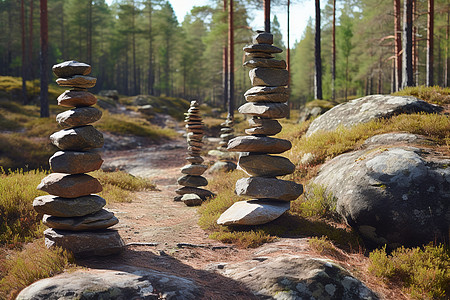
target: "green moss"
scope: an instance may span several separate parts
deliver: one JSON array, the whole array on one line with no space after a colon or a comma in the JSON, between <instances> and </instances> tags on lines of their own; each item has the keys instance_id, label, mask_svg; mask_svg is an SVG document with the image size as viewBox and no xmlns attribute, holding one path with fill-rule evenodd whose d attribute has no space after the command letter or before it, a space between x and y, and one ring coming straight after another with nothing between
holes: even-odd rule
<instances>
[{"instance_id":1,"label":"green moss","mask_svg":"<svg viewBox=\"0 0 450 300\"><path fill-rule=\"evenodd\" d=\"M414 96L427 102L436 104L441 105L450 104L450 88L446 88L437 86L430 87L422 86L415 87L407 87L400 91L393 93L393 95L402 96Z\"/></svg>"},{"instance_id":2,"label":"green moss","mask_svg":"<svg viewBox=\"0 0 450 300\"><path fill-rule=\"evenodd\" d=\"M311 108L316 107L320 107L326 109L330 109L332 108L337 104L330 101L325 100L321 100L315 99L317 100L310 101L306 103L306 107Z\"/></svg>"}]
</instances>

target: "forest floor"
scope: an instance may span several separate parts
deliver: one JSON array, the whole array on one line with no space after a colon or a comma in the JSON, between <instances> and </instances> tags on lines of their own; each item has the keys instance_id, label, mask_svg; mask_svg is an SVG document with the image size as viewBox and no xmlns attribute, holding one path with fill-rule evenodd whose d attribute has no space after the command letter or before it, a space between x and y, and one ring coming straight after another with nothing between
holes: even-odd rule
<instances>
[{"instance_id":1,"label":"forest floor","mask_svg":"<svg viewBox=\"0 0 450 300\"><path fill-rule=\"evenodd\" d=\"M225 244L208 238L208 232L202 230L198 224L197 207L188 207L182 202L174 202L175 190L180 187L177 183L177 178L181 176L180 169L186 162L186 141L181 138L162 145L146 147L130 150L111 150L103 153L104 165L107 169L120 169L133 175L147 178L157 185L157 191L136 192L132 203L112 203L107 206L121 220L114 228L118 230L126 245L122 254L117 256L83 259L76 262L85 268L123 270L128 266L142 267L192 279L205 289L204 299L257 299L246 287L236 281L211 271L214 266L248 260L263 256L275 257L283 254L307 254L318 256L309 246L308 239L304 237L292 238L281 238L257 248L239 248L229 244ZM367 275L367 259L360 254L356 254L338 262L386 299L406 299L398 289L393 290L380 286L377 281ZM204 157L207 163L209 157Z\"/></svg>"}]
</instances>

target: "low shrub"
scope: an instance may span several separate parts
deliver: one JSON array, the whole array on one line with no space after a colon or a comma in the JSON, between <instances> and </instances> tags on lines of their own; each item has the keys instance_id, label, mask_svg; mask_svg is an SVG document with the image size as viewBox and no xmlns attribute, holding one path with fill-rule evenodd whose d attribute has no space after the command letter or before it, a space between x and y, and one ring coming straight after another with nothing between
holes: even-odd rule
<instances>
[{"instance_id":1,"label":"low shrub","mask_svg":"<svg viewBox=\"0 0 450 300\"><path fill-rule=\"evenodd\" d=\"M293 210L301 215L301 216L306 217L322 218L339 221L340 217L336 210L336 204L337 200L331 193L326 191L325 187L315 184L311 183L304 187L304 192L298 200L299 204L294 206Z\"/></svg>"},{"instance_id":2,"label":"low shrub","mask_svg":"<svg viewBox=\"0 0 450 300\"><path fill-rule=\"evenodd\" d=\"M325 236L320 236L322 237L313 237L308 240L308 243L312 250L321 255L331 256L335 257L339 257L342 255L341 254L336 248L330 240Z\"/></svg>"},{"instance_id":3,"label":"low shrub","mask_svg":"<svg viewBox=\"0 0 450 300\"><path fill-rule=\"evenodd\" d=\"M386 254L386 247L376 250L370 253L369 260L370 258L369 272L389 283L401 284L404 288L413 298L420 299L447 299L450 295L450 252L448 248L442 245L434 246L430 244L422 248L407 248L401 247L395 250L390 254Z\"/></svg>"}]
</instances>

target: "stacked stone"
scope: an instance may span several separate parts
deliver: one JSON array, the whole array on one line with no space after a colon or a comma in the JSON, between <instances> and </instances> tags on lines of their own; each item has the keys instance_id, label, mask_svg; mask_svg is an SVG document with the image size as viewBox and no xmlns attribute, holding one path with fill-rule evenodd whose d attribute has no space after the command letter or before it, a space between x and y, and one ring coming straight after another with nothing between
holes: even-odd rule
<instances>
[{"instance_id":1,"label":"stacked stone","mask_svg":"<svg viewBox=\"0 0 450 300\"><path fill-rule=\"evenodd\" d=\"M233 138L228 145L228 151L242 152L238 162L239 167L252 177L238 179L236 183L236 193L241 196L247 196L255 198L248 201L241 201L237 202L221 215L216 223L224 225L255 225L267 223L277 218L290 208L290 202L298 198L303 191L302 185L289 181L279 179L275 177L294 173L295 167L288 158L272 155L283 153L291 148L291 143L287 140L270 137L280 132L282 128L277 120L286 117L290 111L286 102L289 97L287 85L288 81L288 73L285 60L273 60L273 54L283 52L280 48L273 46L273 35L259 30L253 40L254 44L243 48L249 60L243 65L252 68L249 73L253 87L245 93L247 103L239 107L239 112L252 117L249 121L250 128L244 131L249 135Z\"/></svg>"},{"instance_id":2,"label":"stacked stone","mask_svg":"<svg viewBox=\"0 0 450 300\"><path fill-rule=\"evenodd\" d=\"M234 125L233 118L229 115L225 121L226 122L221 123L220 139L219 146L217 149L221 151L227 151L227 146L229 141L233 138L234 138L234 130L232 126Z\"/></svg>"},{"instance_id":3,"label":"stacked stone","mask_svg":"<svg viewBox=\"0 0 450 300\"><path fill-rule=\"evenodd\" d=\"M175 197L174 201L182 201L189 206L199 205L208 198L214 196L213 193L205 189L199 187L208 185L207 179L201 176L207 169L206 165L202 164L204 160L201 156L201 152L203 144L204 126L200 113L198 101L191 101L191 104L186 116L185 120L187 133L188 152L188 156L186 159L190 164L186 165L181 168L181 171L184 175L177 180L178 184L184 186L176 190L176 194L180 195Z\"/></svg>"},{"instance_id":4,"label":"stacked stone","mask_svg":"<svg viewBox=\"0 0 450 300\"><path fill-rule=\"evenodd\" d=\"M53 66L53 73L60 78L55 81L61 86L70 88L58 97L58 105L66 107L75 107L57 115L56 120L64 129L50 135L51 142L61 150L56 153L48 160L53 173L43 179L37 188L50 194L34 199L33 206L36 211L43 214L43 223L49 227L44 232L46 247L59 246L68 250L78 256L93 255L106 255L118 252L123 248L123 242L116 230L105 229L119 223L113 213L102 208L106 205L106 200L94 194L102 191L102 187L99 181L86 173L100 169L103 162L100 155L92 149L103 147L103 135L90 124L100 119L102 115L101 111L91 106L97 102L97 98L86 90L95 86L96 78L87 76L91 71L91 65L74 61L67 61Z\"/></svg>"}]
</instances>

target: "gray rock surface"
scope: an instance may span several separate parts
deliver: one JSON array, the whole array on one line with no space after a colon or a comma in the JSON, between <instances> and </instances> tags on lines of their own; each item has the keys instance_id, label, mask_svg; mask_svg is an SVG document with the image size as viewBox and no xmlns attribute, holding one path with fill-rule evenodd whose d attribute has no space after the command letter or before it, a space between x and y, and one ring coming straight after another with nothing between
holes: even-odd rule
<instances>
[{"instance_id":1,"label":"gray rock surface","mask_svg":"<svg viewBox=\"0 0 450 300\"><path fill-rule=\"evenodd\" d=\"M45 245L49 248L56 246L61 247L70 251L77 257L104 256L119 253L124 249L124 243L117 231L112 229L107 229L91 231L72 231L58 230L49 228L44 231Z\"/></svg>"},{"instance_id":2,"label":"gray rock surface","mask_svg":"<svg viewBox=\"0 0 450 300\"><path fill-rule=\"evenodd\" d=\"M391 248L403 245L410 247L448 238L448 230L450 222L450 171L448 167L450 160L426 155L429 150L405 145L383 145L340 155L324 164L319 174L312 182L325 186L337 199L337 211L344 217L348 224L360 232L368 244L374 246L382 246L386 244ZM394 140L384 135L383 140L390 141ZM375 137L371 140L381 140L381 137Z\"/></svg>"},{"instance_id":3,"label":"gray rock surface","mask_svg":"<svg viewBox=\"0 0 450 300\"><path fill-rule=\"evenodd\" d=\"M289 99L289 94L281 93L272 93L270 94L252 94L245 96L246 101L251 102L268 102L283 103L288 101Z\"/></svg>"},{"instance_id":4,"label":"gray rock surface","mask_svg":"<svg viewBox=\"0 0 450 300\"><path fill-rule=\"evenodd\" d=\"M245 46L243 49L246 52L256 52L275 53L281 53L282 51L282 49L272 45L264 43L260 44L253 44Z\"/></svg>"},{"instance_id":5,"label":"gray rock surface","mask_svg":"<svg viewBox=\"0 0 450 300\"><path fill-rule=\"evenodd\" d=\"M295 170L295 165L288 159L284 157L279 156L265 155L241 155L239 159L238 164L245 172L252 176L271 177L282 176L293 173Z\"/></svg>"},{"instance_id":6,"label":"gray rock surface","mask_svg":"<svg viewBox=\"0 0 450 300\"><path fill-rule=\"evenodd\" d=\"M102 117L102 113L99 109L92 107L81 107L65 111L61 113L56 116L56 120L60 126L65 127L73 127L87 125L93 123L97 121Z\"/></svg>"},{"instance_id":7,"label":"gray rock surface","mask_svg":"<svg viewBox=\"0 0 450 300\"><path fill-rule=\"evenodd\" d=\"M249 75L251 82L253 86L287 86L289 78L289 74L287 70L278 69L262 68L254 68L249 71Z\"/></svg>"},{"instance_id":8,"label":"gray rock surface","mask_svg":"<svg viewBox=\"0 0 450 300\"><path fill-rule=\"evenodd\" d=\"M274 119L278 119L285 118L289 113L289 106L284 103L257 103L247 102L238 108L238 111L243 114L253 115L260 117Z\"/></svg>"},{"instance_id":9,"label":"gray rock surface","mask_svg":"<svg viewBox=\"0 0 450 300\"><path fill-rule=\"evenodd\" d=\"M257 134L274 135L280 132L281 132L282 128L281 124L276 120L268 119L263 119L253 117L253 118L249 119L248 122L251 127L251 128L244 130L248 134Z\"/></svg>"},{"instance_id":10,"label":"gray rock surface","mask_svg":"<svg viewBox=\"0 0 450 300\"><path fill-rule=\"evenodd\" d=\"M267 198L274 199L282 201L292 201L298 198L302 194L303 190L303 186L292 181L288 181L274 178L256 177L251 177L247 178L242 178L237 180L235 190L236 194L242 196L247 196L255 198Z\"/></svg>"},{"instance_id":11,"label":"gray rock surface","mask_svg":"<svg viewBox=\"0 0 450 300\"><path fill-rule=\"evenodd\" d=\"M200 288L192 280L149 269L124 266L119 270L78 270L73 272L60 274L54 277L40 280L27 287L18 295L17 300L56 300L63 299L67 300L84 299L115 299L119 300L132 299L170 299L174 300L179 299L199 299L202 293Z\"/></svg>"},{"instance_id":12,"label":"gray rock surface","mask_svg":"<svg viewBox=\"0 0 450 300\"><path fill-rule=\"evenodd\" d=\"M71 60L73 61L66 61L59 64L54 65L52 68L53 73L58 77L70 77L74 75L86 75L90 74L91 70L91 66L87 64Z\"/></svg>"},{"instance_id":13,"label":"gray rock surface","mask_svg":"<svg viewBox=\"0 0 450 300\"><path fill-rule=\"evenodd\" d=\"M263 32L258 31L256 35L253 38L253 44L273 44L273 36L271 33Z\"/></svg>"},{"instance_id":14,"label":"gray rock surface","mask_svg":"<svg viewBox=\"0 0 450 300\"><path fill-rule=\"evenodd\" d=\"M201 197L195 194L185 194L181 197L181 201L185 203L188 206L197 206L201 205L203 201Z\"/></svg>"},{"instance_id":15,"label":"gray rock surface","mask_svg":"<svg viewBox=\"0 0 450 300\"><path fill-rule=\"evenodd\" d=\"M348 127L361 123L365 123L371 120L381 118L388 118L394 115L405 113L415 113L419 112L436 113L441 111L442 107L428 103L415 97L409 96L371 95L340 104L334 107L314 120L311 124L306 134L307 137L319 130L327 131L331 131L335 129L340 125Z\"/></svg>"},{"instance_id":16,"label":"gray rock surface","mask_svg":"<svg viewBox=\"0 0 450 300\"><path fill-rule=\"evenodd\" d=\"M84 216L96 212L100 210L106 205L106 201L101 197L96 195L92 195L84 196L76 198L64 198L56 196L50 195L46 195L44 196L40 196L34 199L33 204L34 209L39 213L44 214L50 215L58 217L75 217Z\"/></svg>"},{"instance_id":17,"label":"gray rock surface","mask_svg":"<svg viewBox=\"0 0 450 300\"><path fill-rule=\"evenodd\" d=\"M215 194L208 190L200 188L195 187L191 187L185 186L174 191L179 195L190 194L195 194L201 197L202 199L203 200L207 200L205 199L213 197L216 195Z\"/></svg>"},{"instance_id":18,"label":"gray rock surface","mask_svg":"<svg viewBox=\"0 0 450 300\"><path fill-rule=\"evenodd\" d=\"M102 191L102 187L99 181L91 176L86 174L75 174L73 175L61 173L52 173L42 179L37 189L44 191L50 194L66 198L74 198L88 195L98 193Z\"/></svg>"},{"instance_id":19,"label":"gray rock surface","mask_svg":"<svg viewBox=\"0 0 450 300\"><path fill-rule=\"evenodd\" d=\"M43 224L54 229L65 230L77 231L84 230L91 230L104 229L113 226L119 222L112 212L103 209L99 211L88 215L77 217L59 217L47 215L43 215Z\"/></svg>"},{"instance_id":20,"label":"gray rock surface","mask_svg":"<svg viewBox=\"0 0 450 300\"><path fill-rule=\"evenodd\" d=\"M255 95L272 94L276 93L277 94L281 93L284 94L289 94L288 89L287 87L283 86L255 86L247 90L244 94L244 96Z\"/></svg>"},{"instance_id":21,"label":"gray rock surface","mask_svg":"<svg viewBox=\"0 0 450 300\"><path fill-rule=\"evenodd\" d=\"M103 134L97 130L91 125L86 125L88 126L84 126L61 130L52 134L50 137L51 142L56 146L62 150L67 150L82 151L89 150L102 147L104 143Z\"/></svg>"},{"instance_id":22,"label":"gray rock surface","mask_svg":"<svg viewBox=\"0 0 450 300\"><path fill-rule=\"evenodd\" d=\"M305 255L300 256L283 254L276 257L267 257L263 259L254 259L247 261L227 264L215 271L235 280L242 282L247 287L260 299L271 299L288 300L311 299L331 300L333 299L346 300L379 299L377 295L366 286L359 280L339 265L330 260L312 257Z\"/></svg>"},{"instance_id":23,"label":"gray rock surface","mask_svg":"<svg viewBox=\"0 0 450 300\"><path fill-rule=\"evenodd\" d=\"M191 165L186 165L181 168L181 173L189 175L199 176L203 174L206 171L208 167L206 165L198 164L189 164Z\"/></svg>"},{"instance_id":24,"label":"gray rock surface","mask_svg":"<svg viewBox=\"0 0 450 300\"><path fill-rule=\"evenodd\" d=\"M57 84L60 86L67 87L71 87L84 88L86 89L94 87L96 83L96 78L89 76L79 75L75 75L70 77L64 78L60 78L56 79Z\"/></svg>"},{"instance_id":25,"label":"gray rock surface","mask_svg":"<svg viewBox=\"0 0 450 300\"><path fill-rule=\"evenodd\" d=\"M193 187L206 186L208 183L207 179L201 176L185 175L177 179L178 184L181 185L189 187Z\"/></svg>"},{"instance_id":26,"label":"gray rock surface","mask_svg":"<svg viewBox=\"0 0 450 300\"><path fill-rule=\"evenodd\" d=\"M282 60L269 59L259 58L252 58L251 60L244 62L244 66L251 68L262 67L267 68L271 68L286 69L286 61Z\"/></svg>"},{"instance_id":27,"label":"gray rock surface","mask_svg":"<svg viewBox=\"0 0 450 300\"><path fill-rule=\"evenodd\" d=\"M290 202L283 202L259 200L250 200L246 201L239 201L235 203L222 214L217 221L217 224L222 225L258 225L267 223L276 219L282 215L285 212L290 209Z\"/></svg>"},{"instance_id":28,"label":"gray rock surface","mask_svg":"<svg viewBox=\"0 0 450 300\"><path fill-rule=\"evenodd\" d=\"M267 137L245 136L239 136L229 141L227 151L244 152L255 152L277 154L282 153L292 148L292 146L290 141L282 139Z\"/></svg>"},{"instance_id":29,"label":"gray rock surface","mask_svg":"<svg viewBox=\"0 0 450 300\"><path fill-rule=\"evenodd\" d=\"M274 56L272 54L263 52L246 52L245 55L250 58L274 58Z\"/></svg>"},{"instance_id":30,"label":"gray rock surface","mask_svg":"<svg viewBox=\"0 0 450 300\"><path fill-rule=\"evenodd\" d=\"M49 159L49 163L51 168L53 172L58 173L64 173L73 174L86 173L100 169L103 161L100 155L96 152L86 151L87 152L69 151L58 151Z\"/></svg>"},{"instance_id":31,"label":"gray rock surface","mask_svg":"<svg viewBox=\"0 0 450 300\"><path fill-rule=\"evenodd\" d=\"M90 92L78 90L67 90L57 98L58 104L59 106L68 107L82 107L91 106L97 103L97 98L92 94Z\"/></svg>"}]
</instances>

